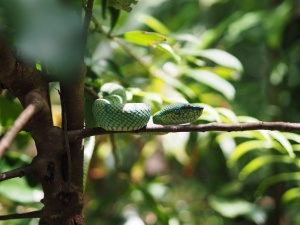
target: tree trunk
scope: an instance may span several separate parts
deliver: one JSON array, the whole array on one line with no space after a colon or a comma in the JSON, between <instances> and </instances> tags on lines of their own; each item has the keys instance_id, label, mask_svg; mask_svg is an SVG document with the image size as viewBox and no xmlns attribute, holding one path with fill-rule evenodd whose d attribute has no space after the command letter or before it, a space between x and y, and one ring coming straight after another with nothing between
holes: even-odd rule
<instances>
[{"instance_id":1,"label":"tree trunk","mask_svg":"<svg viewBox=\"0 0 300 225\"><path fill-rule=\"evenodd\" d=\"M63 105L64 118L64 124L63 129L58 127L53 126L51 111L50 109L51 105L48 98L48 82L44 80L42 74L34 68L17 61L12 54L4 35L0 34L0 84L20 100L21 104L25 109L29 104L34 105L36 112L26 125L25 128L31 135L35 142L37 150L37 156L32 160L33 173L37 180L41 183L44 193L44 198L42 201L44 207L41 211L41 224L56 225L84 225L82 212L83 208L83 143L81 140L68 143L66 132L69 130L82 129L84 125L84 102L83 95L84 87L85 65L79 75L73 75L81 78L70 85L61 86L61 97Z\"/></svg>"}]
</instances>

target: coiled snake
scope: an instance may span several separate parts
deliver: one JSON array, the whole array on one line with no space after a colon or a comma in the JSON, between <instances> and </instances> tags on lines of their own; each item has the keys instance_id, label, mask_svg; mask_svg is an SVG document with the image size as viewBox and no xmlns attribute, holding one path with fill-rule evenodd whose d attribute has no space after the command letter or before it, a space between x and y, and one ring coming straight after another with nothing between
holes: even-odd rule
<instances>
[{"instance_id":1,"label":"coiled snake","mask_svg":"<svg viewBox=\"0 0 300 225\"><path fill-rule=\"evenodd\" d=\"M149 105L144 103L126 103L126 93L123 87L114 83L106 83L101 88L101 92L104 98L98 99L94 102L92 109L93 114L98 126L110 131L132 131L140 129L146 125L150 119L151 115L151 110ZM196 104L184 103L174 103L159 111L153 115L152 119L154 124L168 125L183 124L192 122L201 116L203 109L204 108Z\"/></svg>"}]
</instances>

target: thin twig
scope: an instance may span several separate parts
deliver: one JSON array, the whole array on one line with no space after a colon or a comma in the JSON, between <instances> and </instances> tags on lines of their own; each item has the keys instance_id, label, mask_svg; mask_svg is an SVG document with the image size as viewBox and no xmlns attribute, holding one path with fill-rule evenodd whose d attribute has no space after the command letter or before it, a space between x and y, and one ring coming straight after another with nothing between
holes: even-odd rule
<instances>
[{"instance_id":1,"label":"thin twig","mask_svg":"<svg viewBox=\"0 0 300 225\"><path fill-rule=\"evenodd\" d=\"M124 43L118 38L116 37L111 37L111 39L121 46L127 53L129 55L138 63L149 73L153 75L151 70L150 69L150 68L147 64L142 61L140 57L139 57Z\"/></svg>"},{"instance_id":2,"label":"thin twig","mask_svg":"<svg viewBox=\"0 0 300 225\"><path fill-rule=\"evenodd\" d=\"M67 164L68 162L67 169L68 169L67 174L67 190L69 190L71 180L72 172L71 155L70 150L69 139L67 133L67 118L66 111L65 102L62 96L60 91L58 91L58 92L60 96L61 101L62 115L62 126L64 134L65 145L67 157Z\"/></svg>"},{"instance_id":3,"label":"thin twig","mask_svg":"<svg viewBox=\"0 0 300 225\"><path fill-rule=\"evenodd\" d=\"M223 131L227 132L238 131L261 130L268 130L289 131L293 131L300 132L300 123L278 122L255 122L251 123L226 124L214 123L195 125L170 125L166 126L160 125L148 125L141 129L134 131L107 131L100 127L69 131L68 133L70 141L80 140L80 139L96 135L100 135L118 133L136 133L134 134L149 132L196 132L219 131Z\"/></svg>"},{"instance_id":4,"label":"thin twig","mask_svg":"<svg viewBox=\"0 0 300 225\"><path fill-rule=\"evenodd\" d=\"M115 161L115 168L118 175L120 172L120 161L118 155L117 149L116 142L114 134L110 134L110 138L112 149L113 156Z\"/></svg>"},{"instance_id":5,"label":"thin twig","mask_svg":"<svg viewBox=\"0 0 300 225\"><path fill-rule=\"evenodd\" d=\"M111 35L105 31L102 27L102 25L98 22L96 18L92 16L92 20L95 25L95 28L103 34L107 36L110 39L115 42L126 51L128 55L129 55L138 63L149 73L151 73L150 67L139 58L126 44L121 41L118 37Z\"/></svg>"},{"instance_id":6,"label":"thin twig","mask_svg":"<svg viewBox=\"0 0 300 225\"><path fill-rule=\"evenodd\" d=\"M94 24L96 29L98 29L98 31L99 31L103 34L109 37L107 32L105 32L105 31L102 27L102 26L94 16L92 16L92 20Z\"/></svg>"},{"instance_id":7,"label":"thin twig","mask_svg":"<svg viewBox=\"0 0 300 225\"><path fill-rule=\"evenodd\" d=\"M27 123L33 116L38 110L38 108L37 106L33 104L29 104L24 110L18 117L15 121L11 128L6 132L4 136L0 141L0 159L1 159L4 153L9 147L18 133L22 130Z\"/></svg>"},{"instance_id":8,"label":"thin twig","mask_svg":"<svg viewBox=\"0 0 300 225\"><path fill-rule=\"evenodd\" d=\"M114 184L115 189L114 202L117 202L118 198L119 200L120 192L120 188L121 182L120 178L121 174L121 168L120 159L118 153L118 151L116 143L115 134L109 134L112 148L112 151L115 163L116 176L115 179L115 186ZM115 204L112 204L110 210L114 211L116 206Z\"/></svg>"},{"instance_id":9,"label":"thin twig","mask_svg":"<svg viewBox=\"0 0 300 225\"><path fill-rule=\"evenodd\" d=\"M5 172L0 174L0 182L6 180L18 177L22 177L26 175L33 174L35 169L35 166L33 164L29 164L29 165L24 166L16 169Z\"/></svg>"},{"instance_id":10,"label":"thin twig","mask_svg":"<svg viewBox=\"0 0 300 225\"><path fill-rule=\"evenodd\" d=\"M101 97L102 96L100 96L90 87L85 86L84 89L87 93L95 99L97 99Z\"/></svg>"},{"instance_id":11,"label":"thin twig","mask_svg":"<svg viewBox=\"0 0 300 225\"><path fill-rule=\"evenodd\" d=\"M5 220L18 219L35 218L40 218L41 216L42 210L37 210L39 211L35 211L19 214L3 215L0 216L0 220Z\"/></svg>"},{"instance_id":12,"label":"thin twig","mask_svg":"<svg viewBox=\"0 0 300 225\"><path fill-rule=\"evenodd\" d=\"M85 12L85 16L83 24L83 39L82 54L82 58L84 55L85 50L87 43L87 39L89 27L92 17L93 6L94 4L94 0L88 0L86 6L84 6Z\"/></svg>"}]
</instances>

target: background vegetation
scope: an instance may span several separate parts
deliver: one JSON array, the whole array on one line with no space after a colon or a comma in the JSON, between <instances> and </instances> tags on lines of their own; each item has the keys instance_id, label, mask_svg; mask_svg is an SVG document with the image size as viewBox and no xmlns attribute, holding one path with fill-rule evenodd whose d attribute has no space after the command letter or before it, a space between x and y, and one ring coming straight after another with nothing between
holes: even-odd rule
<instances>
[{"instance_id":1,"label":"background vegetation","mask_svg":"<svg viewBox=\"0 0 300 225\"><path fill-rule=\"evenodd\" d=\"M116 9L104 18L101 2L96 0L94 7L94 18L90 28L85 59L88 69L86 80L86 127L95 126L89 110L93 97L89 91L97 91L101 85L107 82L117 82L125 87L129 97L135 102L146 102L151 105L153 113L166 104L176 101L187 101L201 104L205 107L204 114L196 123L220 122L225 123L250 122L259 120L298 122L299 106L297 99L300 82L299 72L300 24L300 3L296 0L264 0L250 1L228 0L153 0L140 2L129 13L122 10L115 28L110 32L111 25L117 17ZM163 136L137 136L129 134L118 134L114 136L101 136L85 140L86 158L92 157L87 177L85 205L86 224L100 225L119 224L134 225L151 224L187 225L191 224L212 225L259 224L279 225L300 224L299 207L299 162L300 138L299 134L265 131L250 131L224 133L220 132L167 134ZM41 207L42 192L38 184L30 177L5 181L0 184L0 206L1 214L30 211ZM21 132L10 151L0 160L0 171L6 171L29 163L35 154L35 148L28 134ZM3 90L0 96L0 133L4 133L11 125L22 109L9 93ZM148 41L147 36L140 32L130 33L138 30L155 32L165 36L155 36L159 42ZM60 107L54 104L52 109L55 122L60 125ZM53 82L51 96L52 102L59 104L59 97L56 90L57 85ZM34 220L1 222L0 224L39 224Z\"/></svg>"}]
</instances>

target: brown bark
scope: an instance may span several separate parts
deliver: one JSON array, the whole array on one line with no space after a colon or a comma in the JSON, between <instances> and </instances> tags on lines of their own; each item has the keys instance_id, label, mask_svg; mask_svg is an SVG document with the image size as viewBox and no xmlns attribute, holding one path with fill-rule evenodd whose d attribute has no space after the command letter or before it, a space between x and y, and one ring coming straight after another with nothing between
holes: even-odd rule
<instances>
[{"instance_id":1,"label":"brown bark","mask_svg":"<svg viewBox=\"0 0 300 225\"><path fill-rule=\"evenodd\" d=\"M50 108L50 103L48 100L48 83L43 78L42 74L34 68L19 62L13 57L8 44L3 34L0 34L0 84L9 90L14 96L18 98L24 108L30 105L36 105L39 110L31 118L25 126L25 130L29 132L34 140L37 150L37 156L32 160L30 172L34 174L37 180L41 183L44 193L44 199L42 200L44 207L41 211L41 217L46 224L51 225L67 225L76 224L80 225L84 224L82 212L83 208L83 189L82 185L83 167L83 157L82 140L78 140L71 143L69 149L66 148L66 142L64 132L61 128L53 126ZM64 101L66 105L66 112L68 124L67 130L82 129L84 124L83 105L83 81L85 73L85 67L82 68L80 79L71 85L62 88L62 93ZM66 155L67 150L70 150L72 161L72 175L65 171ZM67 183L65 177L66 173L70 178Z\"/></svg>"}]
</instances>

